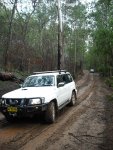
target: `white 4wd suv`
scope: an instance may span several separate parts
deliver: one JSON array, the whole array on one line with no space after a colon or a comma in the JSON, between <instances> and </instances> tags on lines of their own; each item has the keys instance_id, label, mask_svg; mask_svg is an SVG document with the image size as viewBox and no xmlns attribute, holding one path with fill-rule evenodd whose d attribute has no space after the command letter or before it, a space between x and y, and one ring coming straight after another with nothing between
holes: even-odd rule
<instances>
[{"instance_id":1,"label":"white 4wd suv","mask_svg":"<svg viewBox=\"0 0 113 150\"><path fill-rule=\"evenodd\" d=\"M40 112L44 112L45 116L45 120L50 123L51 123L55 122L56 112L62 108L69 103L72 107L75 103L77 98L77 91L75 83L72 77L69 72L60 70L61 71L54 71L38 72L26 78L21 88L8 93L2 96L0 109L1 111L9 121L10 121L16 117L29 116L36 115Z\"/></svg>"}]
</instances>

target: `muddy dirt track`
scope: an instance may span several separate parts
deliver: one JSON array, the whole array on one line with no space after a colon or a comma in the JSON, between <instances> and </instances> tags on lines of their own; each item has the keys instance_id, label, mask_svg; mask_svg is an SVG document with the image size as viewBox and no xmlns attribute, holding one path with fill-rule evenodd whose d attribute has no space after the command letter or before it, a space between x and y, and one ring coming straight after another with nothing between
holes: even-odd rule
<instances>
[{"instance_id":1,"label":"muddy dirt track","mask_svg":"<svg viewBox=\"0 0 113 150\"><path fill-rule=\"evenodd\" d=\"M62 110L59 113L55 123L51 125L45 123L41 117L29 119L23 119L11 124L6 121L4 117L0 113L0 150L65 150L113 150L113 101L108 101L108 95L112 94L113 90L107 87L103 81L99 78L98 74L92 74L86 73L82 79L77 82L78 86L78 98L76 106L72 107L66 107Z\"/></svg>"}]
</instances>

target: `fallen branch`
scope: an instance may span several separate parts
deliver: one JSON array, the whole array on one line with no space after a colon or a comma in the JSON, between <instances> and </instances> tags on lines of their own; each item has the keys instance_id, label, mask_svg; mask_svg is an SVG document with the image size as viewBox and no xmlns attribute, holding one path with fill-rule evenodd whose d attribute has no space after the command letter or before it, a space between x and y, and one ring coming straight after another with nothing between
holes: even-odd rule
<instances>
[{"instance_id":1,"label":"fallen branch","mask_svg":"<svg viewBox=\"0 0 113 150\"><path fill-rule=\"evenodd\" d=\"M1 72L0 75L0 80L3 81L13 81L18 83L22 83L23 81L24 80L17 77L13 74L8 72Z\"/></svg>"}]
</instances>

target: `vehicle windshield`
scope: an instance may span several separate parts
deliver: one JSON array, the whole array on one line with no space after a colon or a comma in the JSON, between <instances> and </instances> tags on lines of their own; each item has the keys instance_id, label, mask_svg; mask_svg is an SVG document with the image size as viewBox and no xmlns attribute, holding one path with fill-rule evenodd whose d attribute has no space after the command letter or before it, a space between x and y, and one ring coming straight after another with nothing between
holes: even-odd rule
<instances>
[{"instance_id":1,"label":"vehicle windshield","mask_svg":"<svg viewBox=\"0 0 113 150\"><path fill-rule=\"evenodd\" d=\"M37 87L50 86L54 86L55 82L54 80L54 76L52 75L47 75L43 76L31 76L27 78L26 79L22 87Z\"/></svg>"}]
</instances>

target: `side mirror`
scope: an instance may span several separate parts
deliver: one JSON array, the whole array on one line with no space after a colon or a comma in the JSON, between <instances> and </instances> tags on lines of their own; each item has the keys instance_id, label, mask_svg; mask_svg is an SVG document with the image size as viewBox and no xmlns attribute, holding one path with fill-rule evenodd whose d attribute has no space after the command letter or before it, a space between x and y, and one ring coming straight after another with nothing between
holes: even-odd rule
<instances>
[{"instance_id":1,"label":"side mirror","mask_svg":"<svg viewBox=\"0 0 113 150\"><path fill-rule=\"evenodd\" d=\"M58 85L58 87L62 87L66 84L64 82L60 82Z\"/></svg>"}]
</instances>

